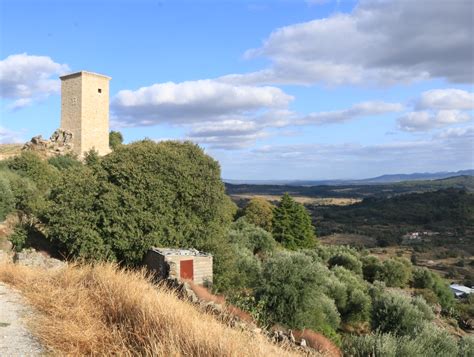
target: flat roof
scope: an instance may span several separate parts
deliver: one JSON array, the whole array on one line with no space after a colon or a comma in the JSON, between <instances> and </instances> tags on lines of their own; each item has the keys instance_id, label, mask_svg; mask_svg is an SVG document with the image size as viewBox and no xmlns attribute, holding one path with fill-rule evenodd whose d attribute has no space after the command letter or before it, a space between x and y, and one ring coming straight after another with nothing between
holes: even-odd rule
<instances>
[{"instance_id":1,"label":"flat roof","mask_svg":"<svg viewBox=\"0 0 474 357\"><path fill-rule=\"evenodd\" d=\"M171 255L178 256L211 256L211 254L209 253L201 252L195 249L189 249L169 248L165 248L153 247L149 249L165 256L173 256Z\"/></svg>"},{"instance_id":2,"label":"flat roof","mask_svg":"<svg viewBox=\"0 0 474 357\"><path fill-rule=\"evenodd\" d=\"M95 76L108 79L109 80L111 80L111 77L101 74L93 72L85 71L78 71L80 72L76 72L62 76L58 77L62 80L63 80L71 78L83 75L88 75Z\"/></svg>"}]
</instances>

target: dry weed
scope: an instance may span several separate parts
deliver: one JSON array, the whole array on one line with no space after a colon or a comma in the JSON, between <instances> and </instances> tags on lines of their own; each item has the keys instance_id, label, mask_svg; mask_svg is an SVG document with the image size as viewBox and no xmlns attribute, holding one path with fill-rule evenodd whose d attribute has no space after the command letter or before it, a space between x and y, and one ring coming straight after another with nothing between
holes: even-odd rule
<instances>
[{"instance_id":1,"label":"dry weed","mask_svg":"<svg viewBox=\"0 0 474 357\"><path fill-rule=\"evenodd\" d=\"M109 264L70 266L58 271L47 271L23 267L11 264L0 265L0 280L17 288L38 312L31 322L32 330L46 346L50 348L54 354L75 356L79 355L168 356L270 356L295 355L268 342L264 337L230 328L186 302L179 300L173 292L162 287L158 289L152 284L143 271L124 270Z\"/></svg>"}]
</instances>

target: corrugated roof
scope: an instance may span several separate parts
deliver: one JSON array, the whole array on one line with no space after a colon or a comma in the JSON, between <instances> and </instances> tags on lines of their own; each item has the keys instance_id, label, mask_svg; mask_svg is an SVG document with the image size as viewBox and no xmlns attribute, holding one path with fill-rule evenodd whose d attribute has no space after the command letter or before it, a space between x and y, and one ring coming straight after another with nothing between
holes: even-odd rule
<instances>
[{"instance_id":1,"label":"corrugated roof","mask_svg":"<svg viewBox=\"0 0 474 357\"><path fill-rule=\"evenodd\" d=\"M451 289L467 294L469 294L473 292L473 289L470 288L462 285L456 284L451 284L450 287Z\"/></svg>"},{"instance_id":2,"label":"corrugated roof","mask_svg":"<svg viewBox=\"0 0 474 357\"><path fill-rule=\"evenodd\" d=\"M209 253L201 252L195 249L186 249L172 248L168 248L152 247L150 249L156 252L165 256L169 256L173 255L180 256L211 256L211 254Z\"/></svg>"}]
</instances>

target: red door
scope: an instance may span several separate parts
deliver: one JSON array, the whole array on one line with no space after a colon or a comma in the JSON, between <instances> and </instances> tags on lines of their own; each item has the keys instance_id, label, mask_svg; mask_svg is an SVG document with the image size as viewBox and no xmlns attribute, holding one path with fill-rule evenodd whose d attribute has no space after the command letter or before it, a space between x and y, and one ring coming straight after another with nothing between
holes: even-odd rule
<instances>
[{"instance_id":1,"label":"red door","mask_svg":"<svg viewBox=\"0 0 474 357\"><path fill-rule=\"evenodd\" d=\"M181 260L180 263L180 278L184 280L193 280L194 275L193 272L193 260Z\"/></svg>"}]
</instances>

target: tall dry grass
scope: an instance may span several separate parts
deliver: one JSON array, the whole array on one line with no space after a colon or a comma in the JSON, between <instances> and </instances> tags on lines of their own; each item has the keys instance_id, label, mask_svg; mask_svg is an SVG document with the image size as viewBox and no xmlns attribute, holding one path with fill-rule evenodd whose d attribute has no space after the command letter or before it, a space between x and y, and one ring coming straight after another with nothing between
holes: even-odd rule
<instances>
[{"instance_id":1,"label":"tall dry grass","mask_svg":"<svg viewBox=\"0 0 474 357\"><path fill-rule=\"evenodd\" d=\"M70 266L58 271L48 271L23 267L11 264L0 265L0 280L17 288L38 312L30 321L32 331L46 347L50 348L53 354L61 355L182 356L290 356L296 354L271 344L262 336L230 328L186 302L179 300L173 292L164 288L156 289L143 272L124 270L109 264Z\"/></svg>"}]
</instances>

